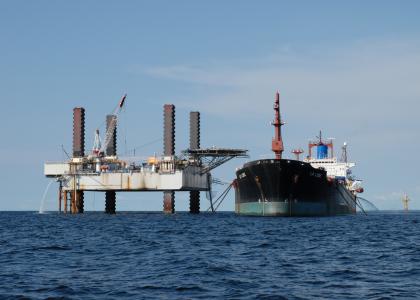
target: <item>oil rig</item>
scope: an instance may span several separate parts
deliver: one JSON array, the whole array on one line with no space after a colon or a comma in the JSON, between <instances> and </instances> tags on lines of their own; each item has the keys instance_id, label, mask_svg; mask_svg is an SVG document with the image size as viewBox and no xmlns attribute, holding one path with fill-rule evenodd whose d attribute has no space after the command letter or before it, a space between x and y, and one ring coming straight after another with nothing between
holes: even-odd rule
<instances>
[{"instance_id":1,"label":"oil rig","mask_svg":"<svg viewBox=\"0 0 420 300\"><path fill-rule=\"evenodd\" d=\"M212 170L235 157L248 157L247 150L226 148L200 148L200 113L196 111L190 112L190 131L189 148L183 151L179 155L175 155L175 105L166 103L163 108L163 154L159 158L155 155L150 157L145 161L133 162L129 160L120 159L117 154L117 120L126 100L125 94L119 102L112 114L106 116L106 132L102 143L99 133L96 129L93 150L87 154L85 150L85 109L81 107L73 108L73 146L72 157L63 162L45 162L44 167L44 175L49 178L55 178L59 184L58 201L58 208L59 212L76 214L84 212L84 193L90 191L105 193L105 213L116 214L116 192L163 192L163 212L170 214L175 213L175 191L186 191L190 193L190 213L200 213L200 191L206 191L211 193L212 178L211 174ZM213 207L210 195L211 208Z\"/></svg>"}]
</instances>

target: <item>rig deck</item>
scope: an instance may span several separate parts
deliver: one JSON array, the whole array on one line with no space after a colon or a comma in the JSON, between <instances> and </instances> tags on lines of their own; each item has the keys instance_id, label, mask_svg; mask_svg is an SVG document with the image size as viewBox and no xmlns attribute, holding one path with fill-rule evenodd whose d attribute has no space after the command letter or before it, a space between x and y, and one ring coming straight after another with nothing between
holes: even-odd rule
<instances>
[{"instance_id":1,"label":"rig deck","mask_svg":"<svg viewBox=\"0 0 420 300\"><path fill-rule=\"evenodd\" d=\"M59 212L64 205L64 212L83 213L84 209L84 191L100 191L105 192L105 213L115 213L116 201L116 192L151 191L159 191L164 193L164 213L175 213L174 191L190 191L190 213L199 213L200 191L210 191L212 181L210 171L235 157L247 157L247 150L239 149L216 148L200 149L200 112L190 112L190 149L184 150L178 158L175 154L175 106L171 104L164 105L164 116L163 155L159 157L155 156L149 157L147 161L132 162L118 158L116 148L117 117L120 112L126 98L125 94L113 114L106 116L106 133L103 146L99 134L99 130L96 130L94 145L92 152L86 155L84 142L85 118L85 108L78 107L73 110L73 157L64 162L47 162L44 166L44 175L49 178L55 178L59 183Z\"/></svg>"}]
</instances>

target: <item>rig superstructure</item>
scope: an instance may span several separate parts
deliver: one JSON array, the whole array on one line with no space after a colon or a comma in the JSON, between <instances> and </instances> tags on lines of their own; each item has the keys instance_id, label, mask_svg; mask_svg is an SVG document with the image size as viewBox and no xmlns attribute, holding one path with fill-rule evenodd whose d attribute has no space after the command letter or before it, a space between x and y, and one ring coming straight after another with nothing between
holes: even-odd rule
<instances>
[{"instance_id":1,"label":"rig superstructure","mask_svg":"<svg viewBox=\"0 0 420 300\"><path fill-rule=\"evenodd\" d=\"M190 191L190 213L200 213L200 191L210 191L212 182L211 171L222 164L235 157L247 157L247 150L240 149L214 148L200 149L200 112L190 112L190 142L189 149L185 150L179 155L175 155L175 106L171 104L164 104L164 112L163 155L159 157L155 155L150 157L145 161L136 162L120 159L117 154L117 124L118 116L125 103L126 95L124 95L117 106L113 113L106 116L106 131L103 144L99 134L99 129L95 131L94 145L90 154L85 152L85 109L79 106L73 109L73 148L72 157L63 162L47 162L44 166L45 177L54 178L59 182L59 212L84 213L84 192L91 191L105 192L105 212L111 214L116 213L116 192L141 191L159 191L164 193L163 209L164 213L175 213L175 191Z\"/></svg>"}]
</instances>

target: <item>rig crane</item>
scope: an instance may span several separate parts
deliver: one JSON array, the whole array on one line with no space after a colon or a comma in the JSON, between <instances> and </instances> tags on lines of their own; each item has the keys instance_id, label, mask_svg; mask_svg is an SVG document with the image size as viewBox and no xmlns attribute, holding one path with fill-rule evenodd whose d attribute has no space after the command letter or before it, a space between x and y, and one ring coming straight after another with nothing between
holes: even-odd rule
<instances>
[{"instance_id":1,"label":"rig crane","mask_svg":"<svg viewBox=\"0 0 420 300\"><path fill-rule=\"evenodd\" d=\"M96 129L95 133L94 142L93 146L92 153L94 156L100 156L101 147L101 140L100 136L99 129Z\"/></svg>"},{"instance_id":2,"label":"rig crane","mask_svg":"<svg viewBox=\"0 0 420 300\"><path fill-rule=\"evenodd\" d=\"M104 155L107 148L112 141L114 132L116 128L117 124L117 119L124 105L127 95L128 94L124 94L122 98L120 99L119 103L111 115L110 122L107 129L105 134L105 138L103 143L101 143L101 139L99 133L99 129L96 130L95 135L94 143L92 153L93 155L100 156Z\"/></svg>"}]
</instances>

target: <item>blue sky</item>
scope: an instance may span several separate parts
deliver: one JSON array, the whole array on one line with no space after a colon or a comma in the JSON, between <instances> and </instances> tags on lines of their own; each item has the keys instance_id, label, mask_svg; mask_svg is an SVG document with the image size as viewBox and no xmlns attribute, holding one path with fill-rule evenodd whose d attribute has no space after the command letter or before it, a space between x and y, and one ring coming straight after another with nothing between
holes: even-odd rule
<instances>
[{"instance_id":1,"label":"blue sky","mask_svg":"<svg viewBox=\"0 0 420 300\"><path fill-rule=\"evenodd\" d=\"M87 116L86 148L92 147L94 129L100 125L123 93L128 93L127 107L120 120L119 135L119 153L162 137L162 106L166 103L175 103L177 113L177 152L188 146L188 111L199 110L202 114L202 146L243 147L249 149L252 159L269 156L272 132L269 122L272 118L272 103L275 91L280 89L283 117L288 124L283 127L287 156L292 148L303 147L321 128L327 136L335 137L337 150L344 141L348 142L350 159L356 162L355 174L364 180L365 197L383 209L401 209L401 192L407 192L413 200L410 207L420 209L420 185L416 155L420 150L419 132L420 86L420 5L417 1L224 1L0 1L0 74L2 103L0 162L3 172L1 183L0 210L37 210L48 179L43 178L43 162L64 159L60 146L71 149L72 107L85 106ZM118 195L117 210L162 210L161 194L132 193ZM235 169L245 160L235 160L218 169L214 175L225 180L233 179ZM87 209L103 210L103 195L90 193L85 204ZM137 149L137 154L147 156L163 149L159 141ZM187 193L177 193L176 206L178 210L187 210ZM56 185L47 195L47 208L56 209ZM233 192L221 207L225 210L233 210ZM202 194L202 208L207 208L208 203Z\"/></svg>"}]
</instances>

